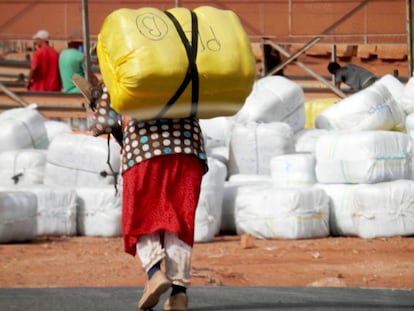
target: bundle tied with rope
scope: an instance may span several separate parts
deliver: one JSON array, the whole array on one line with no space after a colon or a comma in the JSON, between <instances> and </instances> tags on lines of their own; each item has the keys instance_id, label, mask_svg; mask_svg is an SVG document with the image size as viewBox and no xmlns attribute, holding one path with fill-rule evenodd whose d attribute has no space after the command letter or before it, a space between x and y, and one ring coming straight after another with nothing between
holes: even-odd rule
<instances>
[{"instance_id":1,"label":"bundle tied with rope","mask_svg":"<svg viewBox=\"0 0 414 311\"><path fill-rule=\"evenodd\" d=\"M148 120L164 118L168 119L194 117L199 118L208 118L233 115L239 111L252 89L256 74L255 59L250 40L245 32L237 15L232 11L203 6L192 11L184 8L176 8L164 11L153 8L129 9L120 9L113 12L106 17L99 33L96 48L102 80L108 90L112 108L126 119ZM102 94L100 86L93 86L80 77L75 77L74 82L89 101L89 108L94 110L99 99ZM120 122L111 133L122 147L122 130L124 122ZM114 173L109 161L109 144L110 136L108 135L108 164L113 175Z\"/></svg>"},{"instance_id":2,"label":"bundle tied with rope","mask_svg":"<svg viewBox=\"0 0 414 311\"><path fill-rule=\"evenodd\" d=\"M203 6L192 11L185 8L174 8L163 12L155 8L127 9L120 9L113 12L106 17L98 35L97 52L102 78L110 93L113 109L121 114L130 116L139 120L148 120L160 118L184 118L188 117L205 118L234 115L242 106L246 98L250 94L255 78L255 59L250 40L245 32L237 15L232 11Z\"/></svg>"}]
</instances>

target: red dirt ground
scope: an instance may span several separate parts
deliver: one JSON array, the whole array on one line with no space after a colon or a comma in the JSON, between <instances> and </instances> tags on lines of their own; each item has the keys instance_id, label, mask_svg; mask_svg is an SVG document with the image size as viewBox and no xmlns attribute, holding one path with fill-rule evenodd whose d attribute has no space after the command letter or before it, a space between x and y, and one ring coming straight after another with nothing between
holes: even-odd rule
<instances>
[{"instance_id":1,"label":"red dirt ground","mask_svg":"<svg viewBox=\"0 0 414 311\"><path fill-rule=\"evenodd\" d=\"M257 240L249 237L246 244L245 236L218 236L213 243L197 243L194 248L191 274L192 286L279 286L283 287L302 286L385 288L395 288L414 289L414 238L408 237L383 238L366 240L359 238L330 238L306 240ZM29 287L100 287L123 286L143 286L146 280L138 259L123 253L122 238L78 237L42 238L29 243L0 245L0 287L18 288Z\"/></svg>"}]
</instances>

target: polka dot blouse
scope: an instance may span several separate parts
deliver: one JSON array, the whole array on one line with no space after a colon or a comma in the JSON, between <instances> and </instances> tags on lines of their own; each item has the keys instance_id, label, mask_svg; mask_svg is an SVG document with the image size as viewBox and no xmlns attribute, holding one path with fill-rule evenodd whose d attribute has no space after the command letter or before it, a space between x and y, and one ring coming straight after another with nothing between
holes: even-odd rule
<instances>
[{"instance_id":1,"label":"polka dot blouse","mask_svg":"<svg viewBox=\"0 0 414 311\"><path fill-rule=\"evenodd\" d=\"M172 154L191 154L206 162L206 156L204 148L203 136L201 130L198 120L193 118L175 119L164 119L145 121L141 121L134 119L129 119L122 127L122 116L115 112L110 105L109 94L104 86L104 92L97 106L94 123L91 129L95 137L104 133L112 133L115 129L122 130L123 151L122 152L122 171L124 172L135 165L156 156Z\"/></svg>"}]
</instances>

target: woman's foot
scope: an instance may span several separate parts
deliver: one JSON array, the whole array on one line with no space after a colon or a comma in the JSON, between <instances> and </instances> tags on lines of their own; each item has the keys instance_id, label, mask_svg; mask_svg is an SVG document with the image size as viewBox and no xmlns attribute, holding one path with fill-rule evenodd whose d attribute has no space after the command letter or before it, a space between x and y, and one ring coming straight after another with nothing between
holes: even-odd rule
<instances>
[{"instance_id":1,"label":"woman's foot","mask_svg":"<svg viewBox=\"0 0 414 311\"><path fill-rule=\"evenodd\" d=\"M138 308L143 310L147 310L153 308L159 301L160 296L170 288L171 282L168 280L163 272L159 270L159 271L155 272L153 276L148 280L145 286L143 294L141 298L138 303Z\"/></svg>"},{"instance_id":2,"label":"woman's foot","mask_svg":"<svg viewBox=\"0 0 414 311\"><path fill-rule=\"evenodd\" d=\"M167 311L187 311L188 305L188 298L186 294L184 293L179 293L177 294L169 297L164 304L164 310Z\"/></svg>"}]
</instances>

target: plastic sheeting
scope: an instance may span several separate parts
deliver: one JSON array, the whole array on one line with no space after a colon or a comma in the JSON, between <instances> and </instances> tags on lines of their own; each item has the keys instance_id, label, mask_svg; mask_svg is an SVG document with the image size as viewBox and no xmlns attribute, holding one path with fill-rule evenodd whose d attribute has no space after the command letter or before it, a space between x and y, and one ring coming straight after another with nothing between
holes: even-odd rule
<instances>
[{"instance_id":1,"label":"plastic sheeting","mask_svg":"<svg viewBox=\"0 0 414 311\"><path fill-rule=\"evenodd\" d=\"M293 187L298 187L311 186L316 183L315 168L315 156L310 153L298 153L294 154L289 154L276 156L271 159L270 168L271 166L271 175L274 187L284 187L288 186Z\"/></svg>"},{"instance_id":2,"label":"plastic sheeting","mask_svg":"<svg viewBox=\"0 0 414 311\"><path fill-rule=\"evenodd\" d=\"M246 186L238 189L236 204L235 216L237 229L238 234L250 234L258 238L269 239L279 238L284 239L319 238L329 236L329 201L325 192L321 189L314 187L290 188L276 188L272 186Z\"/></svg>"},{"instance_id":3,"label":"plastic sheeting","mask_svg":"<svg viewBox=\"0 0 414 311\"><path fill-rule=\"evenodd\" d=\"M50 120L46 120L44 124L45 124L45 126L49 142L50 144L53 140L53 139L61 134L66 133L71 133L72 131L71 127L66 123L60 121Z\"/></svg>"},{"instance_id":4,"label":"plastic sheeting","mask_svg":"<svg viewBox=\"0 0 414 311\"><path fill-rule=\"evenodd\" d=\"M237 122L241 123L256 122L261 123L284 122L290 125L295 133L304 128L306 116L304 104L304 94L300 85L282 76L269 76L260 79L255 82L252 92L247 98L242 108L234 117Z\"/></svg>"},{"instance_id":5,"label":"plastic sheeting","mask_svg":"<svg viewBox=\"0 0 414 311\"><path fill-rule=\"evenodd\" d=\"M321 183L374 183L402 179L411 179L412 143L410 136L406 134L398 132L384 131L337 131L322 136L317 141L315 154L316 158L316 168L315 168L317 180Z\"/></svg>"},{"instance_id":6,"label":"plastic sheeting","mask_svg":"<svg viewBox=\"0 0 414 311\"><path fill-rule=\"evenodd\" d=\"M193 9L198 21L198 44L195 52L195 44L191 44L192 24L190 10L181 7L169 9L181 26L192 51L187 51L173 23L164 12L158 9L146 7L134 10L125 8L114 11L106 17L98 35L97 53L103 79L111 95L113 107L118 112L143 120L156 118L165 105L176 93L188 73L190 74L190 82L171 107L158 117L172 118L190 117L192 98L192 87L197 86L196 81L191 79L198 77L198 98L196 113L197 118L208 118L234 114L241 108L253 85L256 73L255 58L250 41L238 17L234 12L205 6ZM191 65L189 59L194 60L195 66Z\"/></svg>"},{"instance_id":7,"label":"plastic sheeting","mask_svg":"<svg viewBox=\"0 0 414 311\"><path fill-rule=\"evenodd\" d=\"M406 118L406 122L405 123L406 127L406 131L409 136L414 140L414 113L410 113Z\"/></svg>"},{"instance_id":8,"label":"plastic sheeting","mask_svg":"<svg viewBox=\"0 0 414 311\"><path fill-rule=\"evenodd\" d=\"M0 125L1 129L0 134L0 152L5 151L22 149L26 148L43 149L47 149L49 145L48 137L43 118L35 108L29 107L27 108L17 108L4 111L0 115Z\"/></svg>"},{"instance_id":9,"label":"plastic sheeting","mask_svg":"<svg viewBox=\"0 0 414 311\"><path fill-rule=\"evenodd\" d=\"M304 129L294 134L296 135L294 136L295 144L295 151L298 152L305 152L314 153L315 151L316 145L316 141L323 135L327 133L329 133L329 131L325 129Z\"/></svg>"},{"instance_id":10,"label":"plastic sheeting","mask_svg":"<svg viewBox=\"0 0 414 311\"><path fill-rule=\"evenodd\" d=\"M89 236L118 237L122 235L121 222L122 200L120 193L116 194L114 187L101 187L98 188L82 187L75 188L78 202L77 215L77 230L79 235Z\"/></svg>"},{"instance_id":11,"label":"plastic sheeting","mask_svg":"<svg viewBox=\"0 0 414 311\"><path fill-rule=\"evenodd\" d=\"M229 172L230 176L236 174L255 174L270 175L270 164L271 158L277 155L292 153L294 148L294 136L293 131L289 125L281 122L263 123L250 122L245 124L237 123L234 124L230 140L229 159Z\"/></svg>"},{"instance_id":12,"label":"plastic sheeting","mask_svg":"<svg viewBox=\"0 0 414 311\"><path fill-rule=\"evenodd\" d=\"M359 185L355 190L355 209L353 219L358 235L363 238L390 237L393 236L410 236L414 234L414 181L410 180L395 180L395 181L370 185Z\"/></svg>"},{"instance_id":13,"label":"plastic sheeting","mask_svg":"<svg viewBox=\"0 0 414 311\"><path fill-rule=\"evenodd\" d=\"M205 119L200 119L199 122L203 135L206 152L209 153L213 148L220 147L224 147L229 145L229 143L233 122L232 118L228 117L215 117L217 118Z\"/></svg>"},{"instance_id":14,"label":"plastic sheeting","mask_svg":"<svg viewBox=\"0 0 414 311\"><path fill-rule=\"evenodd\" d=\"M37 211L36 215L37 221L37 226L36 235L60 236L62 235L67 236L77 235L76 215L77 211L77 197L76 193L73 189L60 187L50 187L42 185L35 185L31 186L25 186L18 189L32 193L37 197Z\"/></svg>"},{"instance_id":15,"label":"plastic sheeting","mask_svg":"<svg viewBox=\"0 0 414 311\"><path fill-rule=\"evenodd\" d=\"M359 186L358 184L316 184L315 186L319 187L325 191L329 198L330 214L330 218L329 222L331 235L338 236L357 236L357 232L353 220L353 215L355 207L355 188Z\"/></svg>"},{"instance_id":16,"label":"plastic sheeting","mask_svg":"<svg viewBox=\"0 0 414 311\"><path fill-rule=\"evenodd\" d=\"M21 149L19 150L15 150L0 152L0 185L20 185L39 184L43 184L46 164L47 150L31 149Z\"/></svg>"},{"instance_id":17,"label":"plastic sheeting","mask_svg":"<svg viewBox=\"0 0 414 311\"><path fill-rule=\"evenodd\" d=\"M119 173L121 162L120 147L115 141L110 140L108 150L108 143L106 139L79 134L71 134L63 133L53 140L49 148L47 159L44 182L46 185L77 186L102 186L110 184L114 184L114 177L107 163L109 151L109 161L115 173Z\"/></svg>"},{"instance_id":18,"label":"plastic sheeting","mask_svg":"<svg viewBox=\"0 0 414 311\"><path fill-rule=\"evenodd\" d=\"M315 123L316 128L334 130L381 130L402 129L405 116L401 108L396 101L392 94L383 83L376 83L371 86L347 97L322 111L316 118Z\"/></svg>"},{"instance_id":19,"label":"plastic sheeting","mask_svg":"<svg viewBox=\"0 0 414 311\"><path fill-rule=\"evenodd\" d=\"M230 176L229 180L225 182L224 187L222 214L221 227L221 231L236 234L235 211L235 203L238 189L243 186L250 185L271 185L272 183L271 176L261 175L241 174Z\"/></svg>"},{"instance_id":20,"label":"plastic sheeting","mask_svg":"<svg viewBox=\"0 0 414 311\"><path fill-rule=\"evenodd\" d=\"M376 81L375 83L384 85L388 89L392 96L399 105L400 101L404 92L404 88L405 88L404 84L397 78L390 74L386 74Z\"/></svg>"},{"instance_id":21,"label":"plastic sheeting","mask_svg":"<svg viewBox=\"0 0 414 311\"><path fill-rule=\"evenodd\" d=\"M4 189L0 191L0 243L34 240L36 238L37 222L36 214L37 210L37 200L35 194L23 191L9 191Z\"/></svg>"},{"instance_id":22,"label":"plastic sheeting","mask_svg":"<svg viewBox=\"0 0 414 311\"><path fill-rule=\"evenodd\" d=\"M200 195L195 217L195 227L194 238L195 242L209 242L213 240L215 236L219 233L221 224L224 184L227 174L227 169L223 163L213 158L208 158L209 171L203 176Z\"/></svg>"},{"instance_id":23,"label":"plastic sheeting","mask_svg":"<svg viewBox=\"0 0 414 311\"><path fill-rule=\"evenodd\" d=\"M400 104L402 108L405 112L407 114L413 114L414 112L414 77L410 77L408 81L404 87L401 97L400 102Z\"/></svg>"}]
</instances>

